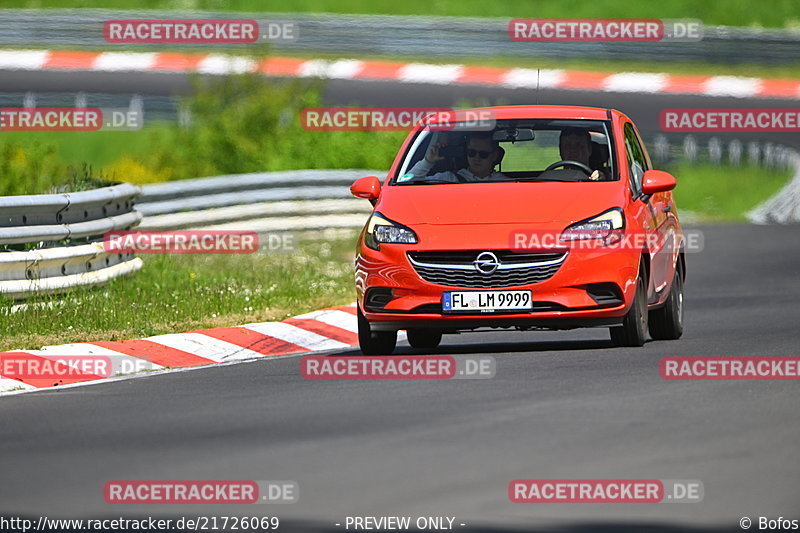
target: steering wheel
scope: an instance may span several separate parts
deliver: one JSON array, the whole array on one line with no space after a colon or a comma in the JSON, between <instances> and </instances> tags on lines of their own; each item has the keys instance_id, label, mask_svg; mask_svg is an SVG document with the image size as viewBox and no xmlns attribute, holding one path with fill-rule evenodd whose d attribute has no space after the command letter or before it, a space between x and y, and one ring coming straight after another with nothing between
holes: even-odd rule
<instances>
[{"instance_id":1,"label":"steering wheel","mask_svg":"<svg viewBox=\"0 0 800 533\"><path fill-rule=\"evenodd\" d=\"M574 167L582 171L588 175L586 176L591 176L594 171L586 165L576 161L568 160L562 160L548 166L543 172L549 171L561 166L566 167Z\"/></svg>"}]
</instances>

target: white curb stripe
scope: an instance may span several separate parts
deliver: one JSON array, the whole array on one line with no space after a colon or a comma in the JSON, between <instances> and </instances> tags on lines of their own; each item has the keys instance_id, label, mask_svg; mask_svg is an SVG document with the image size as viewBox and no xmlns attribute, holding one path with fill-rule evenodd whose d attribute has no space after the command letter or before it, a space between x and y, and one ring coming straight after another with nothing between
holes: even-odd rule
<instances>
[{"instance_id":1,"label":"white curb stripe","mask_svg":"<svg viewBox=\"0 0 800 533\"><path fill-rule=\"evenodd\" d=\"M348 348L351 347L346 344L303 329L294 325L278 322L272 323L254 323L241 326L263 334L274 337L284 341L292 343L312 351Z\"/></svg>"},{"instance_id":2,"label":"white curb stripe","mask_svg":"<svg viewBox=\"0 0 800 533\"><path fill-rule=\"evenodd\" d=\"M463 70L463 66L454 64L450 65L437 65L429 64L414 63L403 66L397 73L397 80L405 82L414 83L449 84L457 80L461 75Z\"/></svg>"},{"instance_id":3,"label":"white curb stripe","mask_svg":"<svg viewBox=\"0 0 800 533\"><path fill-rule=\"evenodd\" d=\"M716 96L751 97L756 95L761 87L761 80L757 78L752 78L728 76L716 76L703 83L703 95Z\"/></svg>"},{"instance_id":4,"label":"white curb stripe","mask_svg":"<svg viewBox=\"0 0 800 533\"><path fill-rule=\"evenodd\" d=\"M664 74L634 73L620 73L606 78L603 83L604 90L612 92L625 92L652 93L661 92L665 86L668 80L668 76Z\"/></svg>"},{"instance_id":5,"label":"white curb stripe","mask_svg":"<svg viewBox=\"0 0 800 533\"><path fill-rule=\"evenodd\" d=\"M157 53L135 53L113 52L107 52L99 55L92 64L92 70L111 71L146 71L152 69L156 61L157 57Z\"/></svg>"},{"instance_id":6,"label":"white curb stripe","mask_svg":"<svg viewBox=\"0 0 800 533\"><path fill-rule=\"evenodd\" d=\"M209 55L198 63L197 70L199 73L224 75L225 74L240 74L254 71L257 66L256 62L248 58L222 55Z\"/></svg>"},{"instance_id":7,"label":"white curb stripe","mask_svg":"<svg viewBox=\"0 0 800 533\"><path fill-rule=\"evenodd\" d=\"M0 392L5 392L16 389L31 390L38 390L38 388L13 379L9 379L0 377Z\"/></svg>"},{"instance_id":8,"label":"white curb stripe","mask_svg":"<svg viewBox=\"0 0 800 533\"><path fill-rule=\"evenodd\" d=\"M43 68L50 54L50 51L35 51L21 50L19 51L0 51L0 69L13 70L38 70Z\"/></svg>"},{"instance_id":9,"label":"white curb stripe","mask_svg":"<svg viewBox=\"0 0 800 533\"><path fill-rule=\"evenodd\" d=\"M357 334L357 317L350 313L339 310L326 310L324 311L317 311L294 317L300 319L314 319L329 325L334 326Z\"/></svg>"},{"instance_id":10,"label":"white curb stripe","mask_svg":"<svg viewBox=\"0 0 800 533\"><path fill-rule=\"evenodd\" d=\"M351 79L360 73L363 68L363 62L358 60L339 60L331 62L324 60L309 60L300 65L298 75L302 77L315 77L339 79Z\"/></svg>"},{"instance_id":11,"label":"white curb stripe","mask_svg":"<svg viewBox=\"0 0 800 533\"><path fill-rule=\"evenodd\" d=\"M184 333L182 334L168 334L151 337L145 339L165 346L193 354L217 362L258 358L264 357L264 355L249 349L245 348L199 333Z\"/></svg>"},{"instance_id":12,"label":"white curb stripe","mask_svg":"<svg viewBox=\"0 0 800 533\"><path fill-rule=\"evenodd\" d=\"M516 68L511 70L502 77L502 85L511 88L536 88L538 83L538 88L547 89L556 88L564 81L564 70L559 70L543 69L538 71L535 69Z\"/></svg>"}]
</instances>

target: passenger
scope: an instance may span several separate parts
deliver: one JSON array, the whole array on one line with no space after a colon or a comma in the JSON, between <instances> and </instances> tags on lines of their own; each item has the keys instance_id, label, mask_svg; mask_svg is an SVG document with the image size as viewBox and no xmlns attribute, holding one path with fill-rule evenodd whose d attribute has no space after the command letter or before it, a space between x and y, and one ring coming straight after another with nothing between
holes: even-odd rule
<instances>
[{"instance_id":1,"label":"passenger","mask_svg":"<svg viewBox=\"0 0 800 533\"><path fill-rule=\"evenodd\" d=\"M437 173L427 177L432 180L459 182L477 182L507 179L505 175L493 169L501 161L503 152L497 141L493 139L492 132L476 132L468 134L468 140L466 149L467 167L454 172L449 170ZM416 178L426 176L437 162L445 158L438 153L448 143L436 142L429 147L424 158L415 164L409 171Z\"/></svg>"}]
</instances>

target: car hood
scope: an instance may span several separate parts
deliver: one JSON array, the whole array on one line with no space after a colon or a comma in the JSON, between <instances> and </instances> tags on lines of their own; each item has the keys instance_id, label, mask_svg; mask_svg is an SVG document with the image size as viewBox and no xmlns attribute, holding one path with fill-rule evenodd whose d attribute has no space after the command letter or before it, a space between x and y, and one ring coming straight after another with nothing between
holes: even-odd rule
<instances>
[{"instance_id":1,"label":"car hood","mask_svg":"<svg viewBox=\"0 0 800 533\"><path fill-rule=\"evenodd\" d=\"M624 205L624 189L619 182L530 183L451 184L445 185L406 185L385 187L375 209L396 222L407 225L456 225L519 224L523 225L554 222L570 223L596 215L612 207Z\"/></svg>"}]
</instances>

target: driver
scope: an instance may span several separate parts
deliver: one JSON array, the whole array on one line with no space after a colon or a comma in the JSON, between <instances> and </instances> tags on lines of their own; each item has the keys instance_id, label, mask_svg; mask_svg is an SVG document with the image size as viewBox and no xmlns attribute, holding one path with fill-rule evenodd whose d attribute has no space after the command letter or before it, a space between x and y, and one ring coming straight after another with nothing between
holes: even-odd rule
<instances>
[{"instance_id":1,"label":"driver","mask_svg":"<svg viewBox=\"0 0 800 533\"><path fill-rule=\"evenodd\" d=\"M484 182L508 178L503 174L493 169L500 162L501 156L499 144L493 137L492 132L474 132L467 135L467 167L456 172L448 171L440 172L428 177L429 179L456 182ZM425 177L436 163L444 159L439 153L440 148L447 146L446 142L431 143L426 153L425 158L416 163L409 171L415 177Z\"/></svg>"},{"instance_id":2,"label":"driver","mask_svg":"<svg viewBox=\"0 0 800 533\"><path fill-rule=\"evenodd\" d=\"M588 130L581 128L569 127L562 130L559 139L559 150L562 161L573 161L590 167L591 145L591 138ZM564 173L565 171L572 172L578 172L585 180L585 173L575 167L565 166L563 170L552 170L548 172ZM589 177L592 181L600 179L600 172L595 169Z\"/></svg>"}]
</instances>

